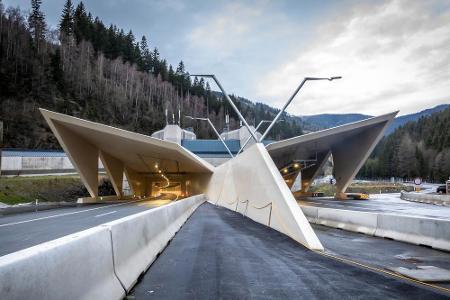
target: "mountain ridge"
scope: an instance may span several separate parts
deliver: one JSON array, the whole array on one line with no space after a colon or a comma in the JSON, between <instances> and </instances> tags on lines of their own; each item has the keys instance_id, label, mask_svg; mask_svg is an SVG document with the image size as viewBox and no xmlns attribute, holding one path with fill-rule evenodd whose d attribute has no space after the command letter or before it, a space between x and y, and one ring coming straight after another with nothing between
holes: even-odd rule
<instances>
[{"instance_id":1,"label":"mountain ridge","mask_svg":"<svg viewBox=\"0 0 450 300\"><path fill-rule=\"evenodd\" d=\"M311 131L325 129L342 125L349 123L359 121L372 117L374 116L369 115L354 113L346 113L342 114L322 114L303 116L296 116L301 119L306 127L304 130L307 131ZM396 117L392 123L385 132L385 136L389 135L395 131L399 127L405 124L410 121L416 121L423 117L428 116L434 113L442 111L449 107L450 107L450 104L441 104L436 106L419 111L415 113L403 115L403 116Z\"/></svg>"}]
</instances>

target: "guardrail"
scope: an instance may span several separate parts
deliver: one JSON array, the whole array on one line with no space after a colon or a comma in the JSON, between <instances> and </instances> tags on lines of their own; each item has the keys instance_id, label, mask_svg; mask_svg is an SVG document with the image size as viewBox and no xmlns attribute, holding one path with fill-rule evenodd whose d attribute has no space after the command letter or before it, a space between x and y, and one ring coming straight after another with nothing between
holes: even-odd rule
<instances>
[{"instance_id":1,"label":"guardrail","mask_svg":"<svg viewBox=\"0 0 450 300\"><path fill-rule=\"evenodd\" d=\"M423 245L442 250L450 251L450 220L432 218L414 217L396 214L387 214L348 210L307 206L300 206L307 219L312 223L335 228L339 228L350 231L362 233L369 235L392 239L419 245Z\"/></svg>"},{"instance_id":2,"label":"guardrail","mask_svg":"<svg viewBox=\"0 0 450 300\"><path fill-rule=\"evenodd\" d=\"M0 298L5 299L72 299L122 299L135 283L140 274L146 270L176 233L187 219L206 198L202 195L198 195L163 206L92 228L0 257Z\"/></svg>"}]
</instances>

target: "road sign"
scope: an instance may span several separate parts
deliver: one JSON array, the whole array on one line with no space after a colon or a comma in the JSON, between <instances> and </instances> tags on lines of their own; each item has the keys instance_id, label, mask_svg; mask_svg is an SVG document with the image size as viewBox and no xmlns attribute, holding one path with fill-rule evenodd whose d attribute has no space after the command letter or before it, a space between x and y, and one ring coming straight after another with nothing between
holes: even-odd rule
<instances>
[{"instance_id":1,"label":"road sign","mask_svg":"<svg viewBox=\"0 0 450 300\"><path fill-rule=\"evenodd\" d=\"M418 177L414 179L414 184L417 185L421 185L422 183L422 179Z\"/></svg>"}]
</instances>

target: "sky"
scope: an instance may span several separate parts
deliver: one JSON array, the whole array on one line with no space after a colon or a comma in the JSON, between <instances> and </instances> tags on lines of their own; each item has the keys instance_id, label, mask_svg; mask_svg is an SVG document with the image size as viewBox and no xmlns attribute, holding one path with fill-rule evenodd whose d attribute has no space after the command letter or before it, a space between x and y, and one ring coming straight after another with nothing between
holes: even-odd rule
<instances>
[{"instance_id":1,"label":"sky","mask_svg":"<svg viewBox=\"0 0 450 300\"><path fill-rule=\"evenodd\" d=\"M224 0L84 0L85 6L94 16L99 16L106 25L113 23L127 31L131 29L139 41L144 34L152 47L157 47L163 57L175 67L181 59L191 74L200 73L215 74L228 93L281 108L304 77L317 77L342 76L342 80L307 82L288 109L289 113L299 115L326 113L360 113L374 115L400 110L400 115L416 112L440 104L450 103L450 0L444 0L358 0L277 0L242 1ZM51 27L57 26L65 0L43 0L43 10ZM18 6L25 11L30 8L29 0L2 0L6 6Z\"/></svg>"}]
</instances>

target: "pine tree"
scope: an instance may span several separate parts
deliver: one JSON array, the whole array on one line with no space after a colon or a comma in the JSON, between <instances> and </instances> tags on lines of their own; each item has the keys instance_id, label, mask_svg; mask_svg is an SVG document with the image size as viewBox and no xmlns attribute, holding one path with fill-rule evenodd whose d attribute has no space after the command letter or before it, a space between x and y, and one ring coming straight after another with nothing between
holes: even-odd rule
<instances>
[{"instance_id":1,"label":"pine tree","mask_svg":"<svg viewBox=\"0 0 450 300\"><path fill-rule=\"evenodd\" d=\"M85 9L84 4L81 0L80 2L76 8L74 14L74 33L77 43L80 43L83 39L87 39L88 35L88 17Z\"/></svg>"},{"instance_id":2,"label":"pine tree","mask_svg":"<svg viewBox=\"0 0 450 300\"><path fill-rule=\"evenodd\" d=\"M33 38L33 42L37 53L40 53L42 44L45 39L46 30L47 30L45 21L45 17L44 13L40 10L42 2L42 0L31 0L31 12L28 19L29 26L31 34Z\"/></svg>"},{"instance_id":3,"label":"pine tree","mask_svg":"<svg viewBox=\"0 0 450 300\"><path fill-rule=\"evenodd\" d=\"M152 57L149 49L147 40L145 36L142 36L141 42L140 42L141 62L141 69L145 72L149 73L151 71L152 61Z\"/></svg>"},{"instance_id":4,"label":"pine tree","mask_svg":"<svg viewBox=\"0 0 450 300\"><path fill-rule=\"evenodd\" d=\"M179 75L184 75L185 73L185 67L183 61L180 61L180 62L176 70L176 74Z\"/></svg>"},{"instance_id":5,"label":"pine tree","mask_svg":"<svg viewBox=\"0 0 450 300\"><path fill-rule=\"evenodd\" d=\"M66 2L63 9L61 19L59 24L59 28L61 37L61 42L65 42L69 40L73 36L74 30L74 10L73 5L71 0L66 0Z\"/></svg>"},{"instance_id":6,"label":"pine tree","mask_svg":"<svg viewBox=\"0 0 450 300\"><path fill-rule=\"evenodd\" d=\"M158 49L155 47L151 55L151 70L155 76L156 75L159 74L159 70L160 56Z\"/></svg>"}]
</instances>

